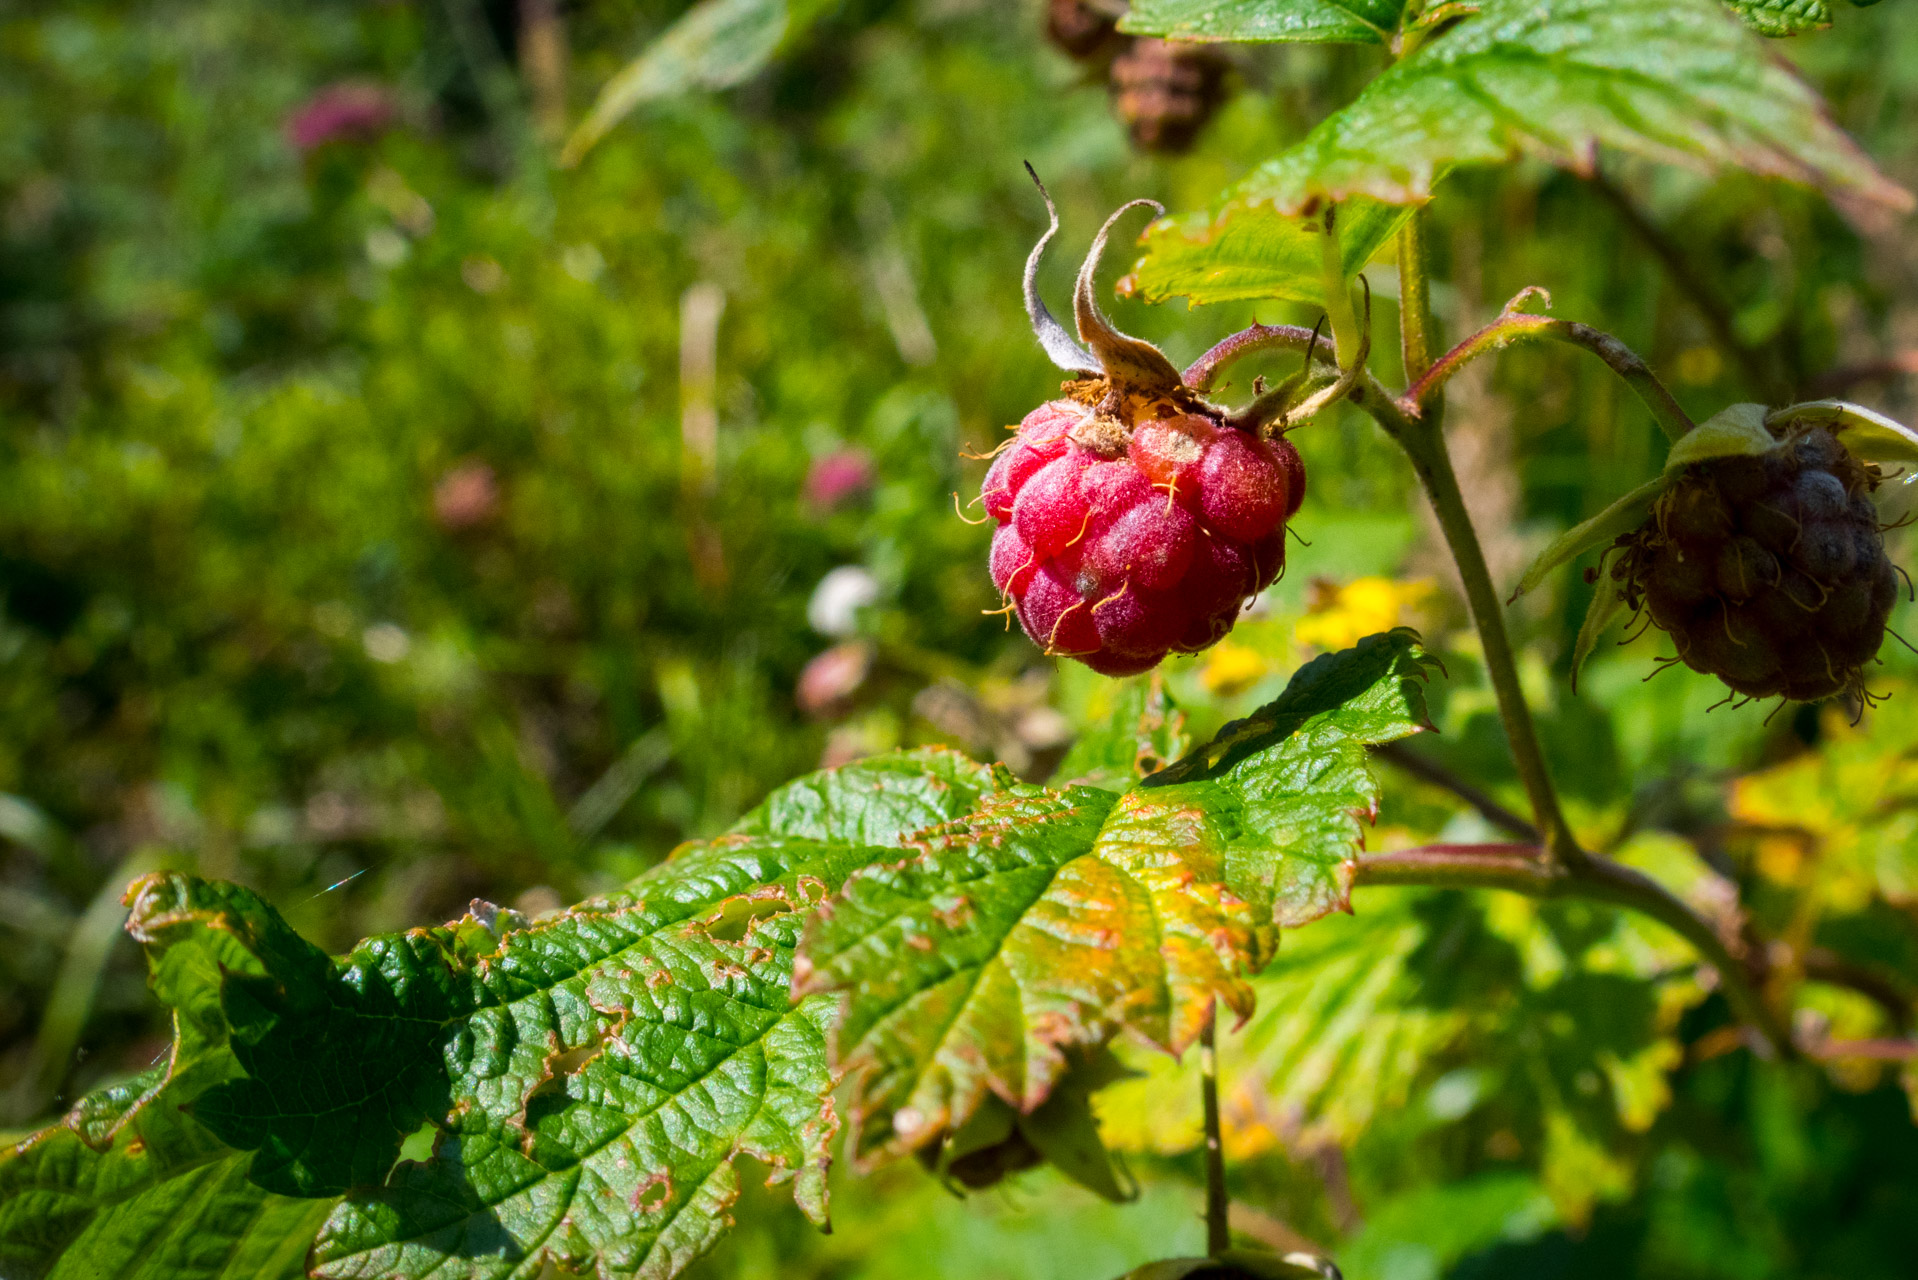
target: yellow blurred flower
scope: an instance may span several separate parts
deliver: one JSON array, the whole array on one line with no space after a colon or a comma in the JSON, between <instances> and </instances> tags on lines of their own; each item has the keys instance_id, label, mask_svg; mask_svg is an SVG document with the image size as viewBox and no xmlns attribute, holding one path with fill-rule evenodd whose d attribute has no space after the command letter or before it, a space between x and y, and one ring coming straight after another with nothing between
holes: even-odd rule
<instances>
[{"instance_id":1,"label":"yellow blurred flower","mask_svg":"<svg viewBox=\"0 0 1918 1280\"><path fill-rule=\"evenodd\" d=\"M1267 673L1269 666L1262 654L1250 646L1226 640L1213 647L1200 675L1201 684L1211 693L1218 696L1230 696L1249 688Z\"/></svg>"},{"instance_id":2,"label":"yellow blurred flower","mask_svg":"<svg viewBox=\"0 0 1918 1280\"><path fill-rule=\"evenodd\" d=\"M1398 580L1370 575L1342 585L1327 579L1314 579L1308 614L1295 627L1295 637L1299 643L1331 651L1348 648L1364 637L1402 625L1412 625L1437 591L1435 582L1429 578Z\"/></svg>"}]
</instances>

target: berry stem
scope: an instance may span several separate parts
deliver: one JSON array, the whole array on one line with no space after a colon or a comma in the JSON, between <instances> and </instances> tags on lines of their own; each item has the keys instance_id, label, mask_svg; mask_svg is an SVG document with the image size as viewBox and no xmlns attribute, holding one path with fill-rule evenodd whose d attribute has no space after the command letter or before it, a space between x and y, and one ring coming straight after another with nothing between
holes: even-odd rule
<instances>
[{"instance_id":1,"label":"berry stem","mask_svg":"<svg viewBox=\"0 0 1918 1280\"><path fill-rule=\"evenodd\" d=\"M1216 1002L1200 1033L1201 1089L1205 1136L1205 1179L1206 1191L1205 1214L1208 1257L1219 1257L1229 1249L1229 1203L1225 1183L1221 1120L1217 1084L1218 1066L1215 1040Z\"/></svg>"},{"instance_id":2,"label":"berry stem","mask_svg":"<svg viewBox=\"0 0 1918 1280\"><path fill-rule=\"evenodd\" d=\"M1243 357L1263 351L1284 350L1304 353L1314 340L1313 331L1301 325L1255 325L1225 338L1187 367L1182 376L1185 386L1194 391L1203 392L1209 390L1217 376L1230 365ZM1321 338L1318 348L1320 352L1330 354Z\"/></svg>"},{"instance_id":3,"label":"berry stem","mask_svg":"<svg viewBox=\"0 0 1918 1280\"><path fill-rule=\"evenodd\" d=\"M1639 397L1668 436L1676 441L1695 425L1643 360L1617 338L1584 324L1518 312L1513 307L1526 296L1522 294L1498 319L1461 341L1420 375L1399 399L1399 409L1410 418L1423 417L1429 401L1448 380L1472 360L1527 338L1548 338L1588 350L1605 362Z\"/></svg>"},{"instance_id":4,"label":"berry stem","mask_svg":"<svg viewBox=\"0 0 1918 1280\"><path fill-rule=\"evenodd\" d=\"M1716 972L1727 999L1740 1019L1757 1030L1775 1053L1786 1059L1797 1055L1791 1039L1754 984L1749 969L1732 953L1714 926L1650 877L1608 859L1580 852L1577 862L1566 864L1535 844L1438 844L1360 857L1353 866L1356 887L1393 886L1431 886L1502 889L1538 898L1579 897L1629 908L1654 918L1685 938Z\"/></svg>"}]
</instances>

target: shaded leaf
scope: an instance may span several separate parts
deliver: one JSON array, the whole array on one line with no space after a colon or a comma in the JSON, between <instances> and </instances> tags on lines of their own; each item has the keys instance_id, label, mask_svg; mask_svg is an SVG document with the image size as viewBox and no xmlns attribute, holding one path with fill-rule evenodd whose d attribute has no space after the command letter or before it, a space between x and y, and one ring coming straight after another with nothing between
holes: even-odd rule
<instances>
[{"instance_id":1,"label":"shaded leaf","mask_svg":"<svg viewBox=\"0 0 1918 1280\"><path fill-rule=\"evenodd\" d=\"M1145 252L1124 282L1127 291L1151 303L1182 295L1195 305L1237 300L1283 299L1323 307L1325 299L1321 269L1319 224L1314 220L1277 213L1265 203L1243 198L1244 185L1231 189L1216 210L1154 221L1143 237ZM1356 198L1338 206L1339 247L1346 277L1357 275L1411 214L1412 207Z\"/></svg>"},{"instance_id":2,"label":"shaded leaf","mask_svg":"<svg viewBox=\"0 0 1918 1280\"><path fill-rule=\"evenodd\" d=\"M1832 23L1832 14L1827 0L1725 0L1728 6L1752 29L1763 35L1775 37L1789 36L1826 28Z\"/></svg>"},{"instance_id":3,"label":"shaded leaf","mask_svg":"<svg viewBox=\"0 0 1918 1280\"><path fill-rule=\"evenodd\" d=\"M1367 196L1394 204L1427 200L1439 173L1450 164L1497 164L1529 153L1582 172L1591 170L1600 144L1671 162L1737 167L1818 187L1836 196L1906 210L1913 198L1886 178L1829 119L1815 94L1712 0L1483 0L1478 11L1375 79L1353 104L1323 121L1304 141L1254 172L1237 190L1241 198L1294 213L1319 200Z\"/></svg>"},{"instance_id":4,"label":"shaded leaf","mask_svg":"<svg viewBox=\"0 0 1918 1280\"><path fill-rule=\"evenodd\" d=\"M1746 403L1729 406L1675 441L1668 453L1664 466L1664 475L1670 477L1687 466L1723 457L1760 455L1776 447L1779 442L1767 425L1768 410L1762 405Z\"/></svg>"},{"instance_id":5,"label":"shaded leaf","mask_svg":"<svg viewBox=\"0 0 1918 1280\"><path fill-rule=\"evenodd\" d=\"M88 1095L61 1121L0 1155L0 1275L13 1276L235 1280L302 1276L307 1247L332 1202L274 1195L246 1178L247 1157L224 1145L189 1113L194 1100L240 1071L229 1048L229 1034L246 1028L244 1017L230 1021L215 1000L205 999L204 982L217 979L218 964L247 969L249 953L231 934L202 949L155 946L148 953L156 992L175 1006L175 1041L167 1063L129 1082ZM151 880L135 887L136 915L143 899L153 922L166 929L166 906L204 908L227 897L219 887L202 886L198 894L154 899Z\"/></svg>"},{"instance_id":6,"label":"shaded leaf","mask_svg":"<svg viewBox=\"0 0 1918 1280\"><path fill-rule=\"evenodd\" d=\"M1918 465L1918 432L1872 409L1843 401L1822 400L1790 406L1773 412L1767 420L1769 426L1780 427L1792 423L1812 423L1824 425L1840 435L1841 442L1855 455L1867 461L1905 466Z\"/></svg>"},{"instance_id":7,"label":"shaded leaf","mask_svg":"<svg viewBox=\"0 0 1918 1280\"><path fill-rule=\"evenodd\" d=\"M1133 34L1199 42L1244 42L1387 43L1401 23L1404 0L1246 0L1222 4L1215 0L1137 0L1120 23L1120 30Z\"/></svg>"},{"instance_id":8,"label":"shaded leaf","mask_svg":"<svg viewBox=\"0 0 1918 1280\"><path fill-rule=\"evenodd\" d=\"M751 1155L772 1167L774 1182L796 1178L795 1197L812 1218L824 1221L827 1148L834 1132L824 1048L831 1009L826 1001L788 1002L791 949L805 910L876 849L736 836L685 851L627 889L502 937L495 949L453 968L470 993L471 1011L443 1027L440 1054L449 1075L449 1106L433 1159L400 1164L383 1186L350 1195L316 1242L316 1276L491 1276L594 1263L605 1276L671 1276L708 1249L727 1226L726 1209L738 1192L737 1155Z\"/></svg>"},{"instance_id":9,"label":"shaded leaf","mask_svg":"<svg viewBox=\"0 0 1918 1280\"><path fill-rule=\"evenodd\" d=\"M696 90L719 90L737 85L759 71L789 38L808 27L825 7L821 0L700 0L602 88L589 114L568 139L560 162L572 165L639 104Z\"/></svg>"}]
</instances>

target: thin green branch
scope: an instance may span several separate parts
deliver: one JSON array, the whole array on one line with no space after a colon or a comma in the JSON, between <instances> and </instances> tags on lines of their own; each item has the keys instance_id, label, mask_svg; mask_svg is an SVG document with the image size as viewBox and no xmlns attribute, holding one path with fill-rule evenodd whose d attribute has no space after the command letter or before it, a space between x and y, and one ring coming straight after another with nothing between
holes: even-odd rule
<instances>
[{"instance_id":1,"label":"thin green branch","mask_svg":"<svg viewBox=\"0 0 1918 1280\"><path fill-rule=\"evenodd\" d=\"M1229 1200L1226 1192L1217 1078L1218 1068L1215 1034L1217 1002L1208 1014L1200 1035L1201 1086L1205 1136L1205 1179L1206 1193L1205 1214L1208 1256L1217 1258L1230 1248L1229 1221Z\"/></svg>"},{"instance_id":2,"label":"thin green branch","mask_svg":"<svg viewBox=\"0 0 1918 1280\"><path fill-rule=\"evenodd\" d=\"M1579 323L1519 312L1513 309L1527 296L1522 293L1497 320L1458 343L1419 377L1399 399L1399 409L1411 418L1423 417L1426 404L1446 382L1472 360L1527 338L1546 338L1586 349L1607 364L1639 397L1668 436L1675 441L1695 425L1638 355L1612 335Z\"/></svg>"},{"instance_id":3,"label":"thin green branch","mask_svg":"<svg viewBox=\"0 0 1918 1280\"><path fill-rule=\"evenodd\" d=\"M1452 793L1480 814L1490 824L1532 845L1540 842L1541 834L1535 825L1509 809L1488 793L1403 742L1395 742L1372 748L1373 754L1418 779Z\"/></svg>"},{"instance_id":4,"label":"thin green branch","mask_svg":"<svg viewBox=\"0 0 1918 1280\"><path fill-rule=\"evenodd\" d=\"M1553 855L1569 865L1583 858L1567 826L1518 676L1515 651L1505 625L1504 610L1473 526L1442 434L1434 423L1413 418L1406 413L1403 400L1395 401L1373 380L1353 394L1352 401L1368 411L1404 448L1428 497L1460 575L1519 778L1531 804L1534 819Z\"/></svg>"},{"instance_id":5,"label":"thin green branch","mask_svg":"<svg viewBox=\"0 0 1918 1280\"><path fill-rule=\"evenodd\" d=\"M1685 939L1718 975L1721 986L1739 1019L1758 1030L1774 1053L1787 1058L1797 1054L1789 1035L1755 985L1749 969L1732 953L1713 925L1651 878L1613 861L1583 853L1572 863L1549 856L1539 845L1515 844L1461 845L1438 844L1362 857L1353 864L1355 887L1406 885L1501 889L1540 898L1577 897L1629 908L1659 921Z\"/></svg>"}]
</instances>

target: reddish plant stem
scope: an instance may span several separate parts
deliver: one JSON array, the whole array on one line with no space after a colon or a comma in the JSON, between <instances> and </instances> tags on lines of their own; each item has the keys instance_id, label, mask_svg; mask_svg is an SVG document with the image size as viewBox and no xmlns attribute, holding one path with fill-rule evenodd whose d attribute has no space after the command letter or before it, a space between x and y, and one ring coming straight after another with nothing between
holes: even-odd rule
<instances>
[{"instance_id":1,"label":"reddish plant stem","mask_svg":"<svg viewBox=\"0 0 1918 1280\"><path fill-rule=\"evenodd\" d=\"M1225 368L1245 356L1263 351L1285 350L1303 353L1314 340L1314 331L1295 325L1264 326L1256 324L1224 339L1192 363L1182 374L1185 386L1195 391L1206 391ZM1322 352L1329 365L1334 354L1331 342L1321 333L1317 338L1317 352Z\"/></svg>"},{"instance_id":2,"label":"reddish plant stem","mask_svg":"<svg viewBox=\"0 0 1918 1280\"><path fill-rule=\"evenodd\" d=\"M1529 338L1547 338L1588 350L1608 365L1639 397L1668 436L1675 441L1695 425L1638 355L1615 337L1580 323L1507 310L1497 320L1464 339L1439 359L1398 398L1398 409L1411 418L1423 417L1427 401L1462 368L1476 358Z\"/></svg>"}]
</instances>

